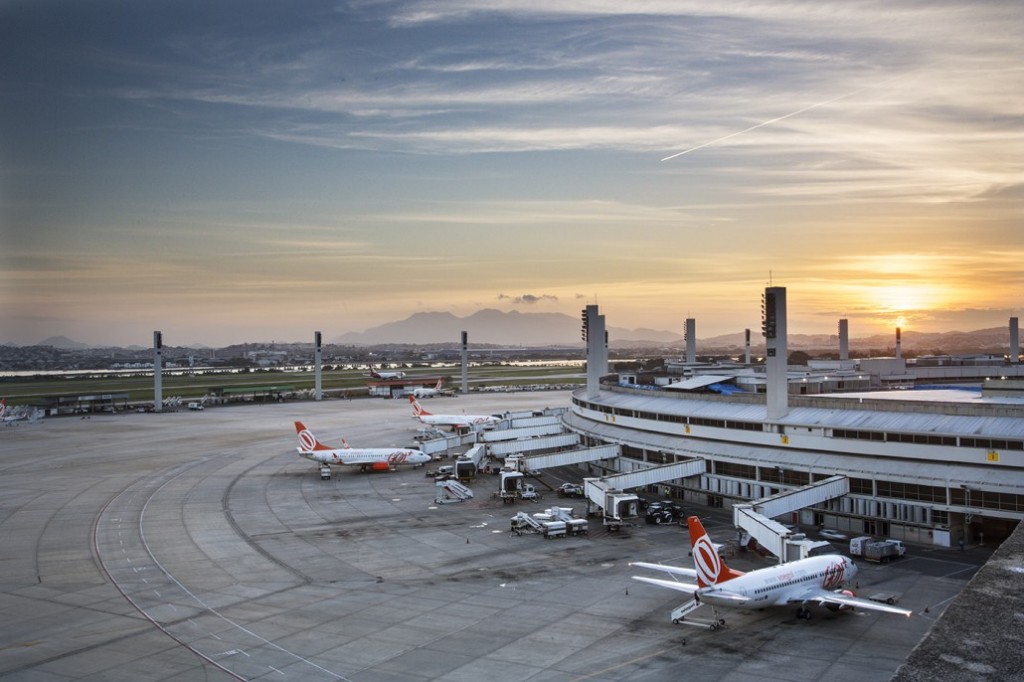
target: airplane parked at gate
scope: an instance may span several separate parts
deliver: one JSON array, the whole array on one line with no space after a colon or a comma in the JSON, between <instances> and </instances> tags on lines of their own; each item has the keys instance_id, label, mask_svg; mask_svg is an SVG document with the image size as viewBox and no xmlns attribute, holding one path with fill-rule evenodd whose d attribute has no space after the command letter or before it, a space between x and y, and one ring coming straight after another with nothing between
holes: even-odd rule
<instances>
[{"instance_id":1,"label":"airplane parked at gate","mask_svg":"<svg viewBox=\"0 0 1024 682\"><path fill-rule=\"evenodd\" d=\"M373 378L385 380L398 379L404 378L405 374L403 371L392 371L378 372L370 365L370 376Z\"/></svg>"},{"instance_id":2,"label":"airplane parked at gate","mask_svg":"<svg viewBox=\"0 0 1024 682\"><path fill-rule=\"evenodd\" d=\"M412 395L417 398L432 397L439 396L442 392L442 385L443 379L439 378L435 386L431 388L427 387L418 387L413 390Z\"/></svg>"},{"instance_id":3,"label":"airplane parked at gate","mask_svg":"<svg viewBox=\"0 0 1024 682\"><path fill-rule=\"evenodd\" d=\"M413 416L426 424L433 426L449 426L453 428L462 428L485 429L491 428L499 424L502 418L492 415L438 415L432 414L423 409L414 395L410 395L409 399L413 409Z\"/></svg>"},{"instance_id":4,"label":"airplane parked at gate","mask_svg":"<svg viewBox=\"0 0 1024 682\"><path fill-rule=\"evenodd\" d=\"M808 605L816 603L834 611L856 608L874 610L910 616L909 610L856 597L852 591L842 589L842 585L856 574L857 568L849 558L839 555L821 555L752 571L746 573L728 568L717 552L698 518L691 515L688 520L694 568L631 561L632 566L661 571L669 574L672 579L632 576L637 580L694 595L693 600L685 603L672 612L672 622L705 626L714 630L725 623L718 611L719 606L750 609L797 604L797 619L812 619ZM700 607L710 604L715 615L712 622L685 623L685 616ZM693 579L697 582L681 582L678 577Z\"/></svg>"},{"instance_id":5,"label":"airplane parked at gate","mask_svg":"<svg viewBox=\"0 0 1024 682\"><path fill-rule=\"evenodd\" d=\"M294 423L300 445L297 450L301 456L322 464L359 466L361 471L390 471L395 465L402 464L421 465L431 461L431 456L415 449L400 448L351 448L344 442L342 448L331 448L323 444L300 421Z\"/></svg>"}]
</instances>

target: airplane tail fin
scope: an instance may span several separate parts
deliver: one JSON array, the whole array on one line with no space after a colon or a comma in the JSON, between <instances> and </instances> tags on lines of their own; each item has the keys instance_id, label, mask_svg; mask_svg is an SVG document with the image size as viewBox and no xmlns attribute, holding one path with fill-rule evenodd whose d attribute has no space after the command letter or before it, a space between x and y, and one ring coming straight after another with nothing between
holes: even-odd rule
<instances>
[{"instance_id":1,"label":"airplane tail fin","mask_svg":"<svg viewBox=\"0 0 1024 682\"><path fill-rule=\"evenodd\" d=\"M701 588L724 582L743 575L743 573L729 568L722 557L718 553L698 518L691 515L688 519L688 526L693 558L698 580L698 584Z\"/></svg>"},{"instance_id":2,"label":"airplane tail fin","mask_svg":"<svg viewBox=\"0 0 1024 682\"><path fill-rule=\"evenodd\" d=\"M331 449L320 442L311 431L306 428L301 421L294 422L300 446L300 450L304 451L327 450Z\"/></svg>"},{"instance_id":3,"label":"airplane tail fin","mask_svg":"<svg viewBox=\"0 0 1024 682\"><path fill-rule=\"evenodd\" d=\"M425 415L429 417L430 413L423 409L419 403L414 395L410 395L409 399L413 409L414 416L419 417Z\"/></svg>"}]
</instances>

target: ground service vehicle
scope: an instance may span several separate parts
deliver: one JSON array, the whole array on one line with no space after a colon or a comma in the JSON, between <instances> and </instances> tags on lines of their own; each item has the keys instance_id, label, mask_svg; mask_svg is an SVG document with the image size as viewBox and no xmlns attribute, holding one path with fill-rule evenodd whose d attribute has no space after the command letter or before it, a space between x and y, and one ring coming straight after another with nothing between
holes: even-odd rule
<instances>
[{"instance_id":1,"label":"ground service vehicle","mask_svg":"<svg viewBox=\"0 0 1024 682\"><path fill-rule=\"evenodd\" d=\"M571 483L563 483L560 487L556 489L557 495L560 497L584 497L584 490L582 485Z\"/></svg>"},{"instance_id":2,"label":"ground service vehicle","mask_svg":"<svg viewBox=\"0 0 1024 682\"><path fill-rule=\"evenodd\" d=\"M645 519L646 523L659 525L676 523L685 519L685 511L680 505L669 502L654 502L649 504L645 512Z\"/></svg>"},{"instance_id":3,"label":"ground service vehicle","mask_svg":"<svg viewBox=\"0 0 1024 682\"><path fill-rule=\"evenodd\" d=\"M891 539L877 541L868 536L861 536L850 540L850 555L860 557L866 560L883 563L895 558L903 557L906 553L906 548L902 541Z\"/></svg>"}]
</instances>

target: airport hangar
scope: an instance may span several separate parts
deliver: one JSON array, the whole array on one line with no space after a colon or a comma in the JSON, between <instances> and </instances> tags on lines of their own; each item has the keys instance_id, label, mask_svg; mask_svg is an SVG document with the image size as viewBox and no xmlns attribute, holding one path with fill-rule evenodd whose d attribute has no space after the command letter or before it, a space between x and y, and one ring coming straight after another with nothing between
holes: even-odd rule
<instances>
[{"instance_id":1,"label":"airport hangar","mask_svg":"<svg viewBox=\"0 0 1024 682\"><path fill-rule=\"evenodd\" d=\"M608 476L687 462L689 476L659 482L659 493L707 506L734 506L734 523L778 557L794 556L786 547L790 531L771 519L868 535L878 535L939 547L1002 542L1024 516L1024 402L1019 398L955 391L899 391L796 396L786 364L785 288L766 288L767 307L765 393L676 390L660 386L620 385L615 375L608 375L603 317L593 305L584 310L584 332L588 355L587 387L573 393L571 410L563 417L565 425L582 436L584 446L619 445L622 456L600 472ZM706 388L708 383L695 376L689 388Z\"/></svg>"}]
</instances>

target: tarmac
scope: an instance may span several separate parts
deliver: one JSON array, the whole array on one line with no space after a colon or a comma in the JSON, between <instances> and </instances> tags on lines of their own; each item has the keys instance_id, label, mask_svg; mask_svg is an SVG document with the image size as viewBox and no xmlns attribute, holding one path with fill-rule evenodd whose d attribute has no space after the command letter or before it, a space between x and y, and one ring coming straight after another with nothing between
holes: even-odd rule
<instances>
[{"instance_id":1,"label":"tarmac","mask_svg":"<svg viewBox=\"0 0 1024 682\"><path fill-rule=\"evenodd\" d=\"M368 399L243 405L173 413L62 417L0 430L0 678L20 680L350 680L359 682L624 680L889 680L988 557L989 547L960 552L911 546L908 558L888 565L860 564L857 593L894 592L912 616L816 609L810 622L796 619L795 608L722 612L727 624L717 631L669 623L669 614L684 595L631 580L630 560L687 563L689 546L684 527L636 524L611 533L592 517L588 536L550 539L509 533L509 519L516 511L538 512L556 504L584 514L585 501L561 499L549 491L540 503L504 504L494 496L497 478L483 475L470 484L475 499L461 504L436 504L434 481L417 468L366 474L336 468L331 480L321 481L314 464L297 456L293 421L302 420L325 442L369 447L410 445L418 427L405 401ZM425 401L434 412L495 413L569 405L570 393L564 391L474 395ZM728 510L689 506L718 542L733 539ZM743 570L767 566L765 559L730 548L729 566ZM542 476L549 486L582 479L583 471L560 469Z\"/></svg>"}]
</instances>

